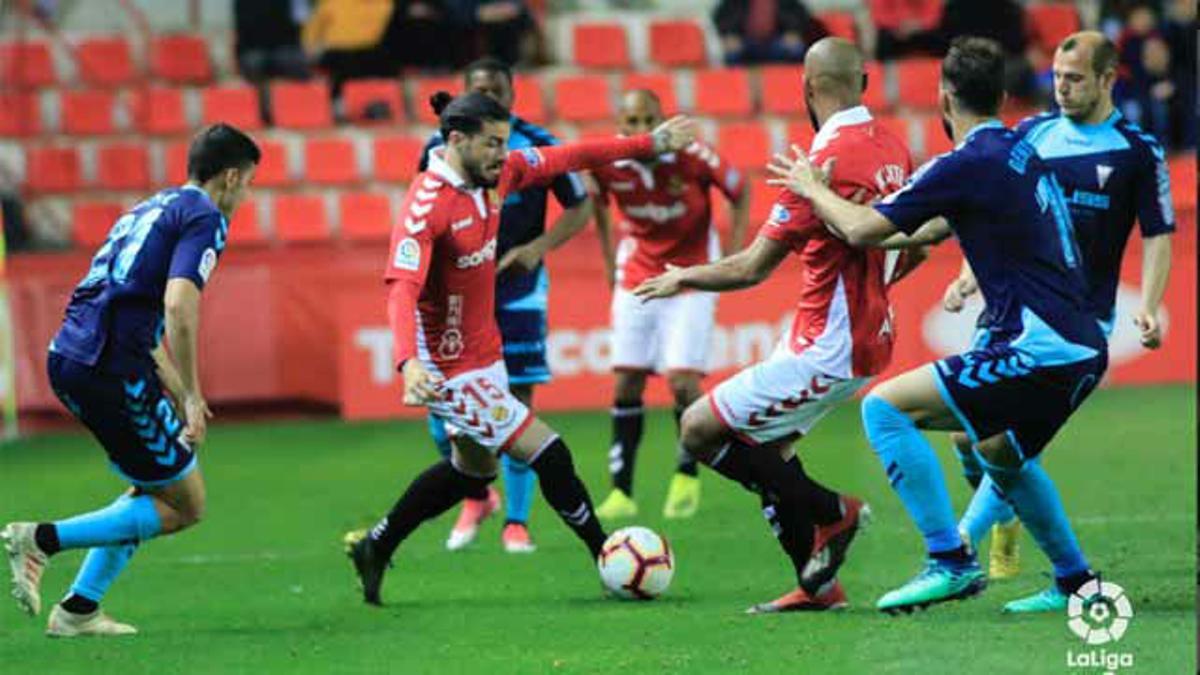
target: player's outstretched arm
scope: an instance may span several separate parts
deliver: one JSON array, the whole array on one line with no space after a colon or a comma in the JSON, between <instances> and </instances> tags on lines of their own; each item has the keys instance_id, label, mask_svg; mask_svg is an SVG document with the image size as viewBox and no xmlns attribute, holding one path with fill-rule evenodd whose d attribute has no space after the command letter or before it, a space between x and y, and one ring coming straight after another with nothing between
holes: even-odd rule
<instances>
[{"instance_id":1,"label":"player's outstretched arm","mask_svg":"<svg viewBox=\"0 0 1200 675\"><path fill-rule=\"evenodd\" d=\"M927 222L911 235L901 232L897 232L878 243L876 247L889 250L917 248L935 245L952 236L953 232L945 218L939 217Z\"/></svg>"},{"instance_id":2,"label":"player's outstretched arm","mask_svg":"<svg viewBox=\"0 0 1200 675\"><path fill-rule=\"evenodd\" d=\"M1148 349L1158 349L1161 345L1162 337L1158 314L1162 302L1170 272L1172 249L1171 234L1161 234L1156 236L1143 238L1142 304L1134 317L1134 322L1141 332L1141 344Z\"/></svg>"},{"instance_id":3,"label":"player's outstretched arm","mask_svg":"<svg viewBox=\"0 0 1200 675\"><path fill-rule=\"evenodd\" d=\"M776 155L766 168L775 177L768 179L767 184L787 189L811 202L815 211L834 234L853 246L869 246L878 244L897 232L897 228L886 218L873 208L844 199L831 190L825 183L826 173L813 166L802 149L792 145L793 156Z\"/></svg>"},{"instance_id":4,"label":"player's outstretched arm","mask_svg":"<svg viewBox=\"0 0 1200 675\"><path fill-rule=\"evenodd\" d=\"M788 254L788 248L779 242L760 235L745 249L712 263L684 268L670 266L667 272L645 281L632 292L644 300L673 296L686 289L712 291L734 290L754 286L766 279Z\"/></svg>"},{"instance_id":5,"label":"player's outstretched arm","mask_svg":"<svg viewBox=\"0 0 1200 675\"><path fill-rule=\"evenodd\" d=\"M744 189L738 199L730 202L732 211L731 224L731 251L738 252L742 250L749 222L750 204L750 189Z\"/></svg>"},{"instance_id":6,"label":"player's outstretched arm","mask_svg":"<svg viewBox=\"0 0 1200 675\"><path fill-rule=\"evenodd\" d=\"M200 318L200 289L191 279L176 277L168 281L164 297L165 335L177 368L182 395L181 403L186 421L185 437L190 443L202 444L205 438L207 421L212 415L201 393L198 368L198 338Z\"/></svg>"}]
</instances>

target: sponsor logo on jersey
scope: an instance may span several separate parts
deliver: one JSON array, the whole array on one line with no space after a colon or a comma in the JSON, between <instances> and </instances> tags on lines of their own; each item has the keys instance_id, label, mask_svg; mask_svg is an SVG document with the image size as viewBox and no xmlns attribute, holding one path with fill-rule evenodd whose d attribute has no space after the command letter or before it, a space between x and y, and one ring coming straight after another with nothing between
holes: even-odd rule
<instances>
[{"instance_id":1,"label":"sponsor logo on jersey","mask_svg":"<svg viewBox=\"0 0 1200 675\"><path fill-rule=\"evenodd\" d=\"M473 215L451 223L451 231L456 232L466 228L473 224L474 220Z\"/></svg>"},{"instance_id":2,"label":"sponsor logo on jersey","mask_svg":"<svg viewBox=\"0 0 1200 675\"><path fill-rule=\"evenodd\" d=\"M886 164L879 169L875 176L875 183L880 193L884 194L889 193L904 186L906 178L905 170L902 166L894 164Z\"/></svg>"},{"instance_id":3,"label":"sponsor logo on jersey","mask_svg":"<svg viewBox=\"0 0 1200 675\"><path fill-rule=\"evenodd\" d=\"M393 262L393 266L399 269L414 271L419 270L421 253L420 244L414 239L409 237L403 239L398 242L394 255Z\"/></svg>"},{"instance_id":4,"label":"sponsor logo on jersey","mask_svg":"<svg viewBox=\"0 0 1200 675\"><path fill-rule=\"evenodd\" d=\"M497 240L493 237L484 247L468 255L459 256L456 261L456 267L460 269L467 269L476 267L494 259L496 254L497 244Z\"/></svg>"},{"instance_id":5,"label":"sponsor logo on jersey","mask_svg":"<svg viewBox=\"0 0 1200 675\"><path fill-rule=\"evenodd\" d=\"M625 209L626 216L630 218L649 220L656 223L664 223L681 217L686 214L686 205L682 202L676 202L669 206L665 206L653 204L648 204L637 206L630 206Z\"/></svg>"},{"instance_id":6,"label":"sponsor logo on jersey","mask_svg":"<svg viewBox=\"0 0 1200 675\"><path fill-rule=\"evenodd\" d=\"M608 187L611 190L615 192L628 192L633 191L636 187L635 183L631 181L626 182L611 182Z\"/></svg>"},{"instance_id":7,"label":"sponsor logo on jersey","mask_svg":"<svg viewBox=\"0 0 1200 675\"><path fill-rule=\"evenodd\" d=\"M206 284L209 279L211 274L214 270L217 263L217 256L216 251L212 248L207 248L202 255L198 269L198 274Z\"/></svg>"}]
</instances>

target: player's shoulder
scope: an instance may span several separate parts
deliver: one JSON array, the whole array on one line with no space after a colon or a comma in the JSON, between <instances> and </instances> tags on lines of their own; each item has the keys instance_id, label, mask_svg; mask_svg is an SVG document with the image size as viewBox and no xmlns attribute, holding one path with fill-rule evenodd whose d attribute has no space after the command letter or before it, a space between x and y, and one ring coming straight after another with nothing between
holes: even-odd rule
<instances>
[{"instance_id":1,"label":"player's shoulder","mask_svg":"<svg viewBox=\"0 0 1200 675\"><path fill-rule=\"evenodd\" d=\"M1113 128L1122 135L1131 148L1142 160L1152 163L1165 160L1165 151L1161 143L1156 137L1142 129L1140 126L1121 115L1113 124Z\"/></svg>"},{"instance_id":2,"label":"player's shoulder","mask_svg":"<svg viewBox=\"0 0 1200 675\"><path fill-rule=\"evenodd\" d=\"M529 139L531 145L536 146L546 146L557 145L561 142L553 133L543 127L518 117L514 116L511 123L511 133L515 134L519 134Z\"/></svg>"},{"instance_id":3,"label":"player's shoulder","mask_svg":"<svg viewBox=\"0 0 1200 675\"><path fill-rule=\"evenodd\" d=\"M1060 113L1052 111L1046 111L1044 112L1024 117L1013 128L1013 132L1018 136L1023 138L1035 130L1057 120L1061 117Z\"/></svg>"},{"instance_id":4,"label":"player's shoulder","mask_svg":"<svg viewBox=\"0 0 1200 675\"><path fill-rule=\"evenodd\" d=\"M434 208L452 198L455 192L445 179L430 171L419 173L410 184L400 215L399 223L411 234L417 234L428 227L437 226L443 210Z\"/></svg>"}]
</instances>

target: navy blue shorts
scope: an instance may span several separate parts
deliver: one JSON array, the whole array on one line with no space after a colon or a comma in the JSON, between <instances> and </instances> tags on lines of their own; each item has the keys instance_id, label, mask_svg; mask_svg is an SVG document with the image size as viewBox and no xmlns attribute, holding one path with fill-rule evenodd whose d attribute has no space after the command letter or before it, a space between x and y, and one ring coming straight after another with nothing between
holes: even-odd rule
<instances>
[{"instance_id":1,"label":"navy blue shorts","mask_svg":"<svg viewBox=\"0 0 1200 675\"><path fill-rule=\"evenodd\" d=\"M50 382L57 397L93 434L105 449L112 467L131 484L141 487L159 487L180 480L196 467L197 461L193 451L181 437L183 425L153 372L127 376L110 374L51 352L47 363Z\"/></svg>"},{"instance_id":2,"label":"navy blue shorts","mask_svg":"<svg viewBox=\"0 0 1200 675\"><path fill-rule=\"evenodd\" d=\"M496 318L502 338L504 360L510 385L544 384L551 380L546 351L548 296L549 282L547 272L543 266L530 273L518 276L511 274L501 278L497 286L496 309Z\"/></svg>"},{"instance_id":3,"label":"navy blue shorts","mask_svg":"<svg viewBox=\"0 0 1200 675\"><path fill-rule=\"evenodd\" d=\"M1023 459L1036 457L1097 385L1107 367L1107 355L1103 352L1069 363L1039 364L1039 356L1006 343L987 345L978 343L975 349L934 362L936 381L943 399L952 410L974 443L1006 432Z\"/></svg>"}]
</instances>

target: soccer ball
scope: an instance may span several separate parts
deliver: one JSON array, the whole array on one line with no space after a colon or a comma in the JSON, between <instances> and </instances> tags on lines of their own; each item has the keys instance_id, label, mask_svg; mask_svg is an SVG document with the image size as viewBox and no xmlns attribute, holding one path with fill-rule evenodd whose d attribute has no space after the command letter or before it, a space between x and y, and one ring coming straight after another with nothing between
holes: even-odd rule
<instances>
[{"instance_id":1,"label":"soccer ball","mask_svg":"<svg viewBox=\"0 0 1200 675\"><path fill-rule=\"evenodd\" d=\"M597 564L603 586L620 598L648 600L657 597L667 590L675 570L674 554L665 538L645 527L633 526L620 529L611 534L604 544Z\"/></svg>"}]
</instances>

